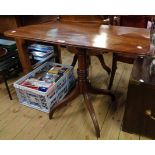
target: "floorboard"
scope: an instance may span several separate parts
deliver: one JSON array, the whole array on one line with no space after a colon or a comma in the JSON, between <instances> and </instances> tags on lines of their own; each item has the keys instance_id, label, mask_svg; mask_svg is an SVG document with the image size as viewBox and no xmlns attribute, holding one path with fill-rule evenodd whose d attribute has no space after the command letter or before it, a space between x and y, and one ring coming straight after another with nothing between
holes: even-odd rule
<instances>
[{"instance_id":1,"label":"floorboard","mask_svg":"<svg viewBox=\"0 0 155 155\"><path fill-rule=\"evenodd\" d=\"M34 109L21 105L18 100L15 91L13 87L13 82L17 80L20 77L17 77L9 80L9 85L11 89L11 93L13 97L12 101L9 100L7 92L3 83L0 86L0 139L37 139L43 140L65 139L69 139L73 140L77 139L82 140L97 140L94 127L91 119L88 112L85 107L84 101L82 95L72 101L71 105L67 106L60 110L55 113L53 119L49 120L47 113L44 113ZM112 89L115 93L119 104L116 112L112 108L112 103L110 97L106 96L94 95L91 96L92 102L94 107L101 131L101 136L98 140L111 139L139 139L143 140L148 138L134 134L126 133L121 130L126 94L130 75L132 69L132 65L122 63L118 63L118 67L116 73ZM91 59L90 73L89 75L90 79L94 86L102 88L107 88L109 79L109 75L104 71L96 57L93 56ZM62 48L62 58L64 64L71 64L73 55ZM106 53L108 54L104 54L105 61L108 66L111 66L111 62L112 58L111 53ZM75 71L77 67L76 64Z\"/></svg>"}]
</instances>

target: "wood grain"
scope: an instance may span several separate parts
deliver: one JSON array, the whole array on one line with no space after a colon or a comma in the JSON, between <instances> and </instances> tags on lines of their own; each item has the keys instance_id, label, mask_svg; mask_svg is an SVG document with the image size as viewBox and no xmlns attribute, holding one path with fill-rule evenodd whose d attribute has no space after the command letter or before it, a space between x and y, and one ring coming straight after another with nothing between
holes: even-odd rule
<instances>
[{"instance_id":1,"label":"wood grain","mask_svg":"<svg viewBox=\"0 0 155 155\"><path fill-rule=\"evenodd\" d=\"M121 26L112 26L90 23L92 24L86 23L63 22L47 22L49 23L45 23L36 25L27 26L5 32L5 35L11 37L24 39L37 41L41 41L55 44L64 45L69 45L87 48L95 49L99 49L116 52L118 53L135 54L147 54L150 48L150 35L149 30L142 28L123 27Z\"/></svg>"},{"instance_id":2,"label":"wood grain","mask_svg":"<svg viewBox=\"0 0 155 155\"><path fill-rule=\"evenodd\" d=\"M94 134L94 128L88 113L84 108L83 103L82 96L74 100L71 106L65 108L55 113L53 120L49 120L47 114L27 107L19 104L14 90L11 84L18 79L9 80L9 84L11 87L11 91L13 95L13 101L9 100L3 84L0 84L0 139L82 139L86 140L96 139L96 136ZM101 96L92 96L93 103L94 107L99 123L101 127L101 139L139 139L139 135L124 133L121 130L122 118L124 105L118 109L117 113L111 115L111 108L108 106L111 101L110 101L109 97ZM115 78L114 84L113 91L117 91L117 98L120 102L124 101L124 97L120 96L126 96L127 86L129 77L129 73L126 74L126 71L131 72L131 65L126 64L122 63L118 63L118 67ZM106 88L108 84L107 82L108 76L106 72L102 68L96 57L92 57L92 63L90 69L90 79L96 87L101 85L102 88ZM65 51L67 50L62 49L62 57L63 63L68 64L72 63L72 54ZM105 59L106 63L110 66L112 57L110 53L105 55ZM111 121L108 124L108 120L113 120ZM145 139L142 136L141 139Z\"/></svg>"}]
</instances>

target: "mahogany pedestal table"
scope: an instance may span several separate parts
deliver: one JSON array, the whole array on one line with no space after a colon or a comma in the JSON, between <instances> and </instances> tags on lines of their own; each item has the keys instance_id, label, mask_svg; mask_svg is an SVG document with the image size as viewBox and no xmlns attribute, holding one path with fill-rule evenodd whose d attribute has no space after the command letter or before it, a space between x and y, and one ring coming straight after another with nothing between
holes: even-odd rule
<instances>
[{"instance_id":1,"label":"mahogany pedestal table","mask_svg":"<svg viewBox=\"0 0 155 155\"><path fill-rule=\"evenodd\" d=\"M77 23L76 24L72 23L62 22L64 23L58 22L50 22L41 24L22 27L12 30L5 32L5 36L14 37L16 41L20 59L25 72L31 71L31 68L27 52L25 46L25 40L36 41L43 42L60 46L71 46L76 48L78 57L78 67L77 71L78 75L76 84L74 88L68 96L63 100L59 103L55 104L51 109L49 114L49 118L51 119L55 111L70 103L74 99L79 95L83 95L85 102L86 106L88 110L94 125L96 132L97 137L100 137L100 129L90 97L90 93L96 94L109 95L113 102L115 99L114 94L109 90L94 88L91 84L88 78L88 62L89 49L94 49L100 51L104 51L116 53L138 55L145 55L149 53L150 45L149 35L149 31L141 28L132 28L117 26L113 26L97 24Z\"/></svg>"}]
</instances>

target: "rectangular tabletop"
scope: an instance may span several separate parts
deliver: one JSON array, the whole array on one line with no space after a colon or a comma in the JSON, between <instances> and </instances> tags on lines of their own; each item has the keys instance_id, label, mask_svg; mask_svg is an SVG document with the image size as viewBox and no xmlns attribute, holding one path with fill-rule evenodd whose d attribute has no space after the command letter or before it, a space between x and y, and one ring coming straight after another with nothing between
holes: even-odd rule
<instances>
[{"instance_id":1,"label":"rectangular tabletop","mask_svg":"<svg viewBox=\"0 0 155 155\"><path fill-rule=\"evenodd\" d=\"M80 95L84 95L84 102L93 122L95 129L97 137L100 137L100 129L99 124L96 117L95 111L91 102L90 93L92 94L109 95L114 103L112 104L116 106L115 97L111 91L103 89L96 88L92 86L88 78L89 65L87 60L88 56L87 54L85 48L90 49L100 50L105 52L105 50L114 52L118 52L124 54L133 54L144 55L148 53L150 46L149 31L145 29L140 28L133 28L114 26L109 26L97 24L93 24L72 22L52 22L36 25L23 27L6 32L5 35L15 38L17 42L17 46L19 50L20 58L22 65L24 69L25 73L29 71L30 67L30 64L24 48L25 43L24 39L45 42L62 45L67 45L79 47L77 55L78 55L78 67L77 78L75 86L65 99L58 103L53 106L50 111L49 116L50 120L53 116L54 112L61 108L65 106L74 99Z\"/></svg>"},{"instance_id":2,"label":"rectangular tabletop","mask_svg":"<svg viewBox=\"0 0 155 155\"><path fill-rule=\"evenodd\" d=\"M91 49L102 49L118 53L126 54L135 54L144 55L148 53L150 48L150 34L148 29L117 26L113 26L97 24L82 23L60 22L50 22L41 24L22 27L12 30L5 32L5 35L11 37L24 39L31 40L46 42L55 44L68 45L74 46Z\"/></svg>"}]
</instances>

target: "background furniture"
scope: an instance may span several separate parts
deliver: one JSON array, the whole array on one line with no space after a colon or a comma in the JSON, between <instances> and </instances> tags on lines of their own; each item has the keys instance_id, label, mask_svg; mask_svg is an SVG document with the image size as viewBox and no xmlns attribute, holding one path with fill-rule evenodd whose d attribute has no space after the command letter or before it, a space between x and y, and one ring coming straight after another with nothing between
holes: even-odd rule
<instances>
[{"instance_id":1,"label":"background furniture","mask_svg":"<svg viewBox=\"0 0 155 155\"><path fill-rule=\"evenodd\" d=\"M119 16L119 21L120 26L135 27L140 28L145 28L147 27L147 23L150 18L151 17L145 16ZM110 80L109 82L108 89L111 89L113 82L115 74L117 68L117 64L118 60L120 62L128 63L129 64L133 64L135 57L135 56L129 54L125 55L120 54L116 53L113 53L112 68ZM140 45L139 48L141 48Z\"/></svg>"},{"instance_id":2,"label":"background furniture","mask_svg":"<svg viewBox=\"0 0 155 155\"><path fill-rule=\"evenodd\" d=\"M45 15L1 15L0 18L0 35L3 36L3 33L8 30L23 26L28 25L37 24L46 22L54 20L58 19L57 18L57 16L47 15L43 16Z\"/></svg>"},{"instance_id":3,"label":"background furniture","mask_svg":"<svg viewBox=\"0 0 155 155\"><path fill-rule=\"evenodd\" d=\"M7 79L11 77L12 75L16 75L18 74L20 70L20 66L18 56L17 51L11 51L11 52L5 48L0 47L0 75L2 75L5 85L9 95L10 100L12 100L12 98L9 87L7 81Z\"/></svg>"},{"instance_id":4,"label":"background furniture","mask_svg":"<svg viewBox=\"0 0 155 155\"><path fill-rule=\"evenodd\" d=\"M135 60L129 83L127 96L127 100L125 108L125 112L124 114L122 130L126 132L135 133L155 138L155 66L152 65L152 60L155 59L151 57L147 57L143 58L144 57L140 57ZM152 66L152 70L151 72L151 68Z\"/></svg>"}]
</instances>

